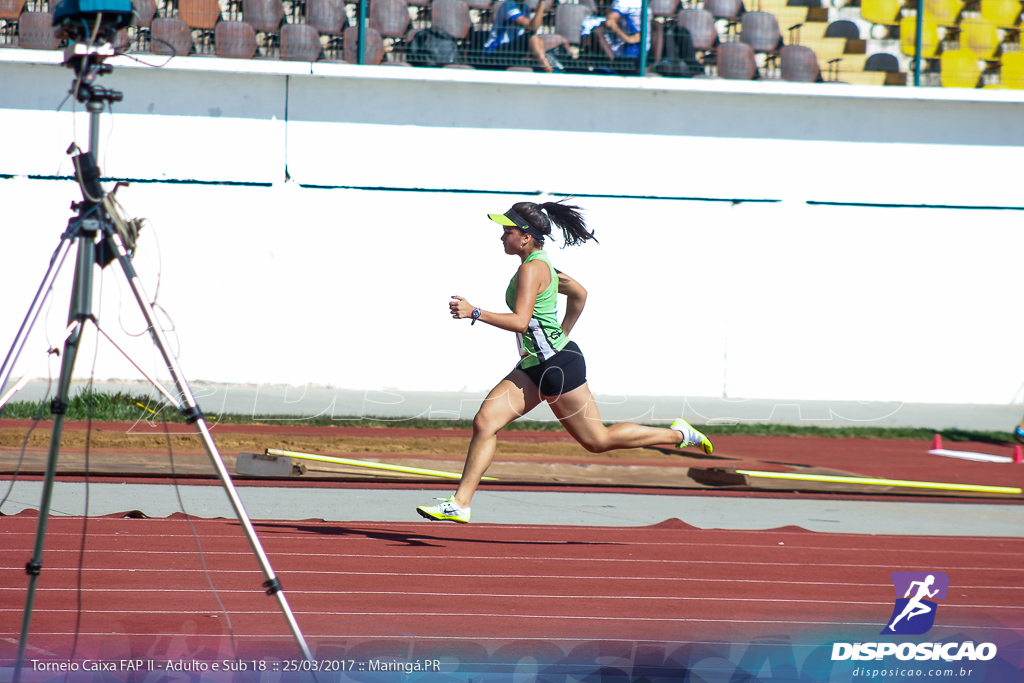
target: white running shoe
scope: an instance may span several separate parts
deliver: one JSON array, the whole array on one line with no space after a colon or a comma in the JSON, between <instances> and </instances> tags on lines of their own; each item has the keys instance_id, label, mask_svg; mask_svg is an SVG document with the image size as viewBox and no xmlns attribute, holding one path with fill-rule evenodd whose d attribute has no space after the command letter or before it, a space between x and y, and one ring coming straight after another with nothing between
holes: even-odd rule
<instances>
[{"instance_id":1,"label":"white running shoe","mask_svg":"<svg viewBox=\"0 0 1024 683\"><path fill-rule=\"evenodd\" d=\"M421 506L417 507L417 512L422 516L428 519L436 521L451 521L459 523L468 523L470 520L470 508L462 508L455 502L454 495L446 499L437 499L442 501L439 505L429 506Z\"/></svg>"},{"instance_id":2,"label":"white running shoe","mask_svg":"<svg viewBox=\"0 0 1024 683\"><path fill-rule=\"evenodd\" d=\"M677 447L700 446L705 454L712 455L713 446L710 440L702 433L692 427L685 419L680 418L671 423L669 428L679 432L682 438Z\"/></svg>"}]
</instances>

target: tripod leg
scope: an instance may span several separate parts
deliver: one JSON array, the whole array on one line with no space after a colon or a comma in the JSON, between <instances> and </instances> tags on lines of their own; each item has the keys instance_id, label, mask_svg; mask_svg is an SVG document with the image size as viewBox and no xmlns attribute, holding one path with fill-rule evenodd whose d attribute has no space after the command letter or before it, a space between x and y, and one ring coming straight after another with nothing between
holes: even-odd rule
<instances>
[{"instance_id":1,"label":"tripod leg","mask_svg":"<svg viewBox=\"0 0 1024 683\"><path fill-rule=\"evenodd\" d=\"M194 424L247 538L265 577L264 585L269 595L275 596L291 631L305 659L312 662L312 656L266 555L234 486L227 469L206 424L205 419L175 358L170 352L170 348L119 235L114 230L109 230L108 237L138 304L147 322L150 334L172 376L180 400L179 409L189 422Z\"/></svg>"},{"instance_id":2,"label":"tripod leg","mask_svg":"<svg viewBox=\"0 0 1024 683\"><path fill-rule=\"evenodd\" d=\"M32 559L26 566L29 579L26 601L14 670L14 683L19 683L22 669L34 602L36 586L42 566L42 556L66 409L68 404L71 378L84 326L82 322L91 316L92 286L92 277L95 258L95 243L92 235L87 234L78 238L78 251L75 276L69 314L69 324L78 321L79 323L65 341L60 374L56 395L51 407L53 423Z\"/></svg>"},{"instance_id":3,"label":"tripod leg","mask_svg":"<svg viewBox=\"0 0 1024 683\"><path fill-rule=\"evenodd\" d=\"M70 235L65 234L52 257L47 271L24 320L17 334L14 342L3 364L0 368L0 392L4 389L16 363L57 276L70 250L74 240Z\"/></svg>"}]
</instances>

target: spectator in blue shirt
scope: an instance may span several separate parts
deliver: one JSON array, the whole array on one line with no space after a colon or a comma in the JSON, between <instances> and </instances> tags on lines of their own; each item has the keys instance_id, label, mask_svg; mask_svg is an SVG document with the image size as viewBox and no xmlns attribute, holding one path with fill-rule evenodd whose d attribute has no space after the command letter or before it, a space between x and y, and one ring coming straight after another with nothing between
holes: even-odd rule
<instances>
[{"instance_id":1,"label":"spectator in blue shirt","mask_svg":"<svg viewBox=\"0 0 1024 683\"><path fill-rule=\"evenodd\" d=\"M541 24L548 0L539 0L533 16L529 16L529 9L512 0L507 0L498 6L494 13L493 26L488 40L484 46L485 54L496 56L508 56L511 65L529 53L539 64L544 71L549 72L555 71L546 58L543 40L535 33Z\"/></svg>"},{"instance_id":2,"label":"spectator in blue shirt","mask_svg":"<svg viewBox=\"0 0 1024 683\"><path fill-rule=\"evenodd\" d=\"M641 0L615 0L602 25L592 30L597 37L596 41L610 61L620 58L635 59L639 57L641 16ZM654 62L661 58L662 25L651 21L651 14L649 10L648 15L647 49L653 48L652 54Z\"/></svg>"}]
</instances>

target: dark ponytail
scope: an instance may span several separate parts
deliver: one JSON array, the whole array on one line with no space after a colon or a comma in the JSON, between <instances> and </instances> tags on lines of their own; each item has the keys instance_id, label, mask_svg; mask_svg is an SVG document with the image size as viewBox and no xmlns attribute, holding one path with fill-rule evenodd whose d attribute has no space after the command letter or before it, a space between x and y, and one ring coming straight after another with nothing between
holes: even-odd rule
<instances>
[{"instance_id":1,"label":"dark ponytail","mask_svg":"<svg viewBox=\"0 0 1024 683\"><path fill-rule=\"evenodd\" d=\"M562 230L566 246L574 246L582 244L589 240L597 241L592 232L587 230L580 207L573 205L566 204L567 198L556 202L547 202L540 204L532 202L522 202L515 204L512 208L539 233L546 236L551 234L553 224ZM538 241L543 245L543 239Z\"/></svg>"}]
</instances>

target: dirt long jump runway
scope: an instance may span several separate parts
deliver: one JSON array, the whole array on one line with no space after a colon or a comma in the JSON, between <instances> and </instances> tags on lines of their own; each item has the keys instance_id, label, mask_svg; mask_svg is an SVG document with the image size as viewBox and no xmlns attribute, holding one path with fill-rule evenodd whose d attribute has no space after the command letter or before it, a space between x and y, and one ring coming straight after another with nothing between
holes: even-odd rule
<instances>
[{"instance_id":1,"label":"dirt long jump runway","mask_svg":"<svg viewBox=\"0 0 1024 683\"><path fill-rule=\"evenodd\" d=\"M712 468L751 469L759 471L866 477L972 485L1024 488L1024 466L1014 463L982 463L928 454L931 443L874 439L729 436L715 436L715 454L709 458L695 449L677 450L672 447L622 450L599 454L588 453L565 432L507 431L500 433L495 461L489 474L511 485L584 485L708 490L724 488L692 473ZM212 433L230 471L239 452L261 453L268 448L383 462L460 473L470 435L467 430L330 427L268 424L215 426ZM74 476L86 471L85 448L90 447L89 472L102 476L167 477L171 472L169 451L174 453L174 473L187 477L211 477L215 474L192 427L182 424L155 424L144 422L95 424L90 433L83 422L66 424L57 473ZM0 421L0 473L42 474L45 466L50 424L42 423L29 435L29 421ZM954 495L963 499L965 493L903 487L869 487L760 479L748 482L748 487L774 491L856 492L895 495ZM413 481L415 477L311 463L307 475L300 480ZM1013 448L993 444L962 443L945 445L950 449L1010 456ZM1024 496L981 496L1011 504L1024 503ZM25 457L20 452L28 434Z\"/></svg>"}]
</instances>

